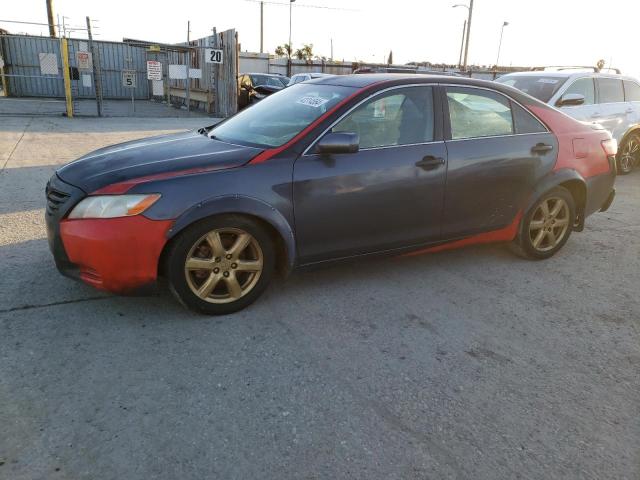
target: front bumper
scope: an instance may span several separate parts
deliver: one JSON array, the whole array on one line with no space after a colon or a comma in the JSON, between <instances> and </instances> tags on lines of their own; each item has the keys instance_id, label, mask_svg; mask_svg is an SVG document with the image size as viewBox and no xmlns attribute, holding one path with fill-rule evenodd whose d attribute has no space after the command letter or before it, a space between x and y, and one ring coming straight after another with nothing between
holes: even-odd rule
<instances>
[{"instance_id":1,"label":"front bumper","mask_svg":"<svg viewBox=\"0 0 640 480\"><path fill-rule=\"evenodd\" d=\"M98 289L120 294L129 294L144 291L153 286L157 278L159 259L167 240L166 234L173 222L169 220L155 221L140 215L129 217L106 219L67 219L68 212L85 196L83 192L54 176L47 187L47 198L52 198L51 191L59 194L55 199L67 195L64 200L57 205L48 205L45 217L49 243L57 268L63 275L80 280Z\"/></svg>"}]
</instances>

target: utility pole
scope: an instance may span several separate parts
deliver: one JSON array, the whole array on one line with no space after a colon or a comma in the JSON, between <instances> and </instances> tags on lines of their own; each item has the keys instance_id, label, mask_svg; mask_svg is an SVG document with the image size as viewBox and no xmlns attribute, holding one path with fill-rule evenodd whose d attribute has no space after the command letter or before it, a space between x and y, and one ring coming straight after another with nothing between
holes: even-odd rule
<instances>
[{"instance_id":1,"label":"utility pole","mask_svg":"<svg viewBox=\"0 0 640 480\"><path fill-rule=\"evenodd\" d=\"M470 0L468 16L467 25L465 48L463 68L465 72L467 68L468 54L470 35L472 19L473 7L474 0Z\"/></svg>"},{"instance_id":2,"label":"utility pole","mask_svg":"<svg viewBox=\"0 0 640 480\"><path fill-rule=\"evenodd\" d=\"M333 47L333 40L331 37L330 42L330 48L331 46L330 50L331 50L330 60L333 61L333 54L334 56Z\"/></svg>"},{"instance_id":3,"label":"utility pole","mask_svg":"<svg viewBox=\"0 0 640 480\"><path fill-rule=\"evenodd\" d=\"M191 52L190 45L190 21L188 21L187 36L187 44L185 68L186 68L186 103L187 111L189 114L190 110L190 62L191 58L190 57Z\"/></svg>"},{"instance_id":4,"label":"utility pole","mask_svg":"<svg viewBox=\"0 0 640 480\"><path fill-rule=\"evenodd\" d=\"M55 25L54 20L53 8L52 4L52 0L46 0L47 14L49 30L49 35L53 38L57 37Z\"/></svg>"},{"instance_id":5,"label":"utility pole","mask_svg":"<svg viewBox=\"0 0 640 480\"><path fill-rule=\"evenodd\" d=\"M462 33L462 37L460 51L459 57L458 68L460 69L462 65L462 58L464 46L466 31L467 20L465 19L463 26Z\"/></svg>"},{"instance_id":6,"label":"utility pole","mask_svg":"<svg viewBox=\"0 0 640 480\"><path fill-rule=\"evenodd\" d=\"M102 117L102 90L100 74L98 69L99 67L99 55L94 47L92 36L91 24L90 17L87 15L86 20L88 35L89 45L89 49L92 55L92 67L94 79L94 85L96 98L97 108L97 113L99 117Z\"/></svg>"},{"instance_id":7,"label":"utility pole","mask_svg":"<svg viewBox=\"0 0 640 480\"><path fill-rule=\"evenodd\" d=\"M260 3L260 53L263 53L263 17L264 3L262 0Z\"/></svg>"},{"instance_id":8,"label":"utility pole","mask_svg":"<svg viewBox=\"0 0 640 480\"><path fill-rule=\"evenodd\" d=\"M289 51L288 72L288 76L290 77L292 73L292 57L293 53L292 40L291 38L292 34L292 4L296 1L294 0L290 0L290 13L289 17L290 22L289 29Z\"/></svg>"}]
</instances>

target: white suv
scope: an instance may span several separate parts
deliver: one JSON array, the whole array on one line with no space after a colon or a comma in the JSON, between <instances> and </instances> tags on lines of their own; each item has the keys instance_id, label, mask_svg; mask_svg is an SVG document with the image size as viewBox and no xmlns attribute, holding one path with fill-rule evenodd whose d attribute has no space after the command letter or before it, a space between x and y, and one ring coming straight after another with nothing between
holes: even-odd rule
<instances>
[{"instance_id":1,"label":"white suv","mask_svg":"<svg viewBox=\"0 0 640 480\"><path fill-rule=\"evenodd\" d=\"M599 123L607 129L618 142L619 150L617 160L619 174L628 174L635 165L640 165L640 83L633 78L616 74L600 73L596 70L589 72L577 72L572 68L561 68L556 71L533 71L508 74L498 78L497 82L512 86L558 108L568 115L581 121Z\"/></svg>"}]
</instances>

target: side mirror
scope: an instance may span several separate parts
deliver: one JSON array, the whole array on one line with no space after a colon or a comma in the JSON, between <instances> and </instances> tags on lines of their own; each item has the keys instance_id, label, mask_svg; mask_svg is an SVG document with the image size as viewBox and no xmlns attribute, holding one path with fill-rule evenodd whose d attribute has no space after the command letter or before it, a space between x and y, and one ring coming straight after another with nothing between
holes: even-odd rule
<instances>
[{"instance_id":1,"label":"side mirror","mask_svg":"<svg viewBox=\"0 0 640 480\"><path fill-rule=\"evenodd\" d=\"M580 94L570 93L562 96L557 103L558 106L575 106L584 104L585 100L584 95Z\"/></svg>"},{"instance_id":2,"label":"side mirror","mask_svg":"<svg viewBox=\"0 0 640 480\"><path fill-rule=\"evenodd\" d=\"M357 133L345 132L331 132L322 137L317 144L316 149L318 153L325 154L356 153L359 149L359 136Z\"/></svg>"}]
</instances>

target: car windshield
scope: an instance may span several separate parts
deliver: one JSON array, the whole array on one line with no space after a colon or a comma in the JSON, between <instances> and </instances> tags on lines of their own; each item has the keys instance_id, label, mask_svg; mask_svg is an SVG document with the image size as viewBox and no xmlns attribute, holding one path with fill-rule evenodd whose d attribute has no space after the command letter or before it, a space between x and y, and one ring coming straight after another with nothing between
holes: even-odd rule
<instances>
[{"instance_id":1,"label":"car windshield","mask_svg":"<svg viewBox=\"0 0 640 480\"><path fill-rule=\"evenodd\" d=\"M532 75L522 76L511 76L507 75L496 80L497 82L514 87L546 103L549 101L562 85L566 82L567 78L555 76Z\"/></svg>"},{"instance_id":2,"label":"car windshield","mask_svg":"<svg viewBox=\"0 0 640 480\"><path fill-rule=\"evenodd\" d=\"M211 130L209 136L226 142L261 147L275 147L285 144L306 127L356 90L350 87L299 83L269 96L252 106L240 112Z\"/></svg>"}]
</instances>

